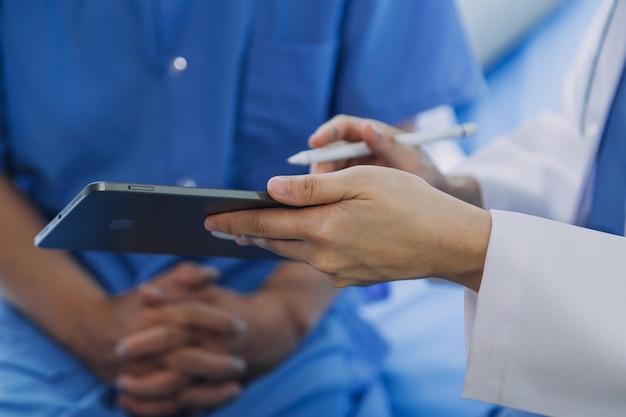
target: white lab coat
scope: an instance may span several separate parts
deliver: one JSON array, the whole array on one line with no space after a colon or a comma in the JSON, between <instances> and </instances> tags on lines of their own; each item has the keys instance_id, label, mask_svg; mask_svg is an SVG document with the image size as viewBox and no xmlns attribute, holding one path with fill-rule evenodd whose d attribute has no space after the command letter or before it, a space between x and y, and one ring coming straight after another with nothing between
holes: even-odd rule
<instances>
[{"instance_id":1,"label":"white lab coat","mask_svg":"<svg viewBox=\"0 0 626 417\"><path fill-rule=\"evenodd\" d=\"M583 224L588 211L588 184L592 183L595 153L626 56L626 0L606 1L592 25L565 91L565 110L563 115L543 114L516 132L489 145L456 170L474 175L480 183L486 205L492 212L493 224L480 294L467 291L466 304L468 351L468 366L463 396L553 416L626 416L626 301L626 239L565 224Z\"/></svg>"}]
</instances>

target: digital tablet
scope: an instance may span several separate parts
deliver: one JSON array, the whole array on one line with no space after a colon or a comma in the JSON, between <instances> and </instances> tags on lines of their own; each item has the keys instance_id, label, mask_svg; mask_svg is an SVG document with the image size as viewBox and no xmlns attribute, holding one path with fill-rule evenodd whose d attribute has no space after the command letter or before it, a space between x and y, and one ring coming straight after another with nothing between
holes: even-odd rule
<instances>
[{"instance_id":1,"label":"digital tablet","mask_svg":"<svg viewBox=\"0 0 626 417\"><path fill-rule=\"evenodd\" d=\"M254 246L239 247L229 236L210 233L204 229L204 219L209 214L248 209L286 207L274 200L265 192L109 182L95 182L88 185L57 215L35 236L35 245L40 247L82 251L86 250L180 255L188 257L228 257L266 259L279 257L271 252Z\"/></svg>"}]
</instances>

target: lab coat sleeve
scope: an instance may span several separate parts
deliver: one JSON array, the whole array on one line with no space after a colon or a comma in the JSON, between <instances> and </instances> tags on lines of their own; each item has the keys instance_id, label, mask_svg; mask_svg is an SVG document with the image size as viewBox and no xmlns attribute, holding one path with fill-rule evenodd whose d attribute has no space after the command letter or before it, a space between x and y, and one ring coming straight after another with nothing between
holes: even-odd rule
<instances>
[{"instance_id":1,"label":"lab coat sleeve","mask_svg":"<svg viewBox=\"0 0 626 417\"><path fill-rule=\"evenodd\" d=\"M626 326L622 321L626 315L626 238L620 237L521 214L492 211L493 224L480 294L468 291L466 299L468 358L464 397L485 401L553 416L623 416L626 408Z\"/></svg>"},{"instance_id":2,"label":"lab coat sleeve","mask_svg":"<svg viewBox=\"0 0 626 417\"><path fill-rule=\"evenodd\" d=\"M514 132L495 140L478 151L454 169L454 173L470 175L478 181L481 191L484 208L520 212L571 223L575 220L584 182L595 150L596 141L582 136L572 121L555 113L546 112L539 115Z\"/></svg>"}]
</instances>

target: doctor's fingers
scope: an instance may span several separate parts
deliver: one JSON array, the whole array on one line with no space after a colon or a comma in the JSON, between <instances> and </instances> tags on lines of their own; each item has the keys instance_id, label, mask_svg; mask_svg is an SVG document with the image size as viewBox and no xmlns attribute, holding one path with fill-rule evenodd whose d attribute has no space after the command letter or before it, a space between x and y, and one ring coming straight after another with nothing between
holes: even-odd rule
<instances>
[{"instance_id":1,"label":"doctor's fingers","mask_svg":"<svg viewBox=\"0 0 626 417\"><path fill-rule=\"evenodd\" d=\"M335 172L317 174L271 177L267 184L267 189L270 195L279 202L296 207L325 205L359 197L363 192L363 185L371 185L369 180L377 177L376 168L365 166L354 166Z\"/></svg>"},{"instance_id":2,"label":"doctor's fingers","mask_svg":"<svg viewBox=\"0 0 626 417\"><path fill-rule=\"evenodd\" d=\"M379 284L381 281L365 280L353 278L349 278L339 275L331 275L327 274L327 278L330 284L338 288L342 288L354 286L359 287L367 287L373 285Z\"/></svg>"},{"instance_id":3,"label":"doctor's fingers","mask_svg":"<svg viewBox=\"0 0 626 417\"><path fill-rule=\"evenodd\" d=\"M223 213L209 216L205 219L205 228L209 231L216 231L236 236L242 235L278 239L311 240L323 240L335 232L334 226L352 215L344 205L359 198L363 193L369 192L368 187L371 183L368 178L374 177L375 173L367 171L372 167L352 167L341 171L324 174L313 174L296 176L271 178L268 183L268 191L273 198L282 203L293 206L312 206L299 208L249 210Z\"/></svg>"},{"instance_id":4,"label":"doctor's fingers","mask_svg":"<svg viewBox=\"0 0 626 417\"><path fill-rule=\"evenodd\" d=\"M326 162L319 162L311 165L310 172L315 174L326 173L340 170L351 166L364 165L374 165L393 168L417 174L424 158L424 154L418 149L399 142L395 138L394 134L401 133L396 129L381 129L377 123L372 121L363 124L361 139L371 151L371 154L362 157Z\"/></svg>"},{"instance_id":5,"label":"doctor's fingers","mask_svg":"<svg viewBox=\"0 0 626 417\"><path fill-rule=\"evenodd\" d=\"M246 246L250 245L257 246L289 259L306 263L314 266L311 260L311 243L307 241L297 240L288 240L264 238L248 236L239 236L234 240L241 246Z\"/></svg>"},{"instance_id":6,"label":"doctor's fingers","mask_svg":"<svg viewBox=\"0 0 626 417\"><path fill-rule=\"evenodd\" d=\"M246 237L239 237L238 243L258 246L290 259L306 263L321 272L325 273L328 280L334 287L341 288L352 286L367 286L379 283L379 275L366 266L355 262L350 255L344 255L340 248L333 249L310 241L286 240Z\"/></svg>"},{"instance_id":7,"label":"doctor's fingers","mask_svg":"<svg viewBox=\"0 0 626 417\"><path fill-rule=\"evenodd\" d=\"M217 231L233 235L238 244L258 244L255 242L246 242L246 239L257 238L262 238L286 240L308 240L317 241L330 222L326 217L324 206L296 209L273 209L251 210L224 213L207 217L205 221L205 228L209 231Z\"/></svg>"},{"instance_id":8,"label":"doctor's fingers","mask_svg":"<svg viewBox=\"0 0 626 417\"><path fill-rule=\"evenodd\" d=\"M419 149L399 142L394 138L394 133L383 131L374 123L369 123L364 126L363 131L363 136L365 141L372 152L373 160L371 164L380 166L393 168L419 175L423 172L423 166L432 164L429 157Z\"/></svg>"},{"instance_id":9,"label":"doctor's fingers","mask_svg":"<svg viewBox=\"0 0 626 417\"><path fill-rule=\"evenodd\" d=\"M336 141L341 140L352 142L360 141L364 141L364 127L369 124L374 124L384 134L393 135L401 132L400 130L380 122L374 120L345 115L337 115L319 127L309 138L309 145L314 148L324 146Z\"/></svg>"}]
</instances>

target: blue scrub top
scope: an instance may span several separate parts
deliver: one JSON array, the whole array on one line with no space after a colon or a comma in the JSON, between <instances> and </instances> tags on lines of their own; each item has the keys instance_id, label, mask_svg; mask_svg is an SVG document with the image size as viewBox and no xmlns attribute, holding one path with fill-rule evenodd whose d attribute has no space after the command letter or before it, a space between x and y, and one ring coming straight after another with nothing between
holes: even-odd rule
<instances>
[{"instance_id":1,"label":"blue scrub top","mask_svg":"<svg viewBox=\"0 0 626 417\"><path fill-rule=\"evenodd\" d=\"M285 164L286 157L307 147L307 139L317 126L339 112L400 123L418 112L440 104L456 104L475 96L483 87L481 75L470 55L451 0L2 0L0 11L1 60L2 59L2 124L0 137L0 170L12 177L45 217L54 216L86 183L99 180L264 190L267 179L278 174L298 173L299 169ZM0 320L6 323L4 340L0 334L0 374L8 363L36 369L71 368L72 358L5 305L0 313ZM83 252L75 255L111 294L131 289L181 259L169 256ZM223 274L220 283L238 291L256 291L267 278L275 264L230 259L207 259L200 262L215 265ZM367 351L359 363L358 375L373 375L379 361L371 359L382 351L373 333L364 329L356 331L361 337L341 338L341 331L328 331L324 349L319 348L314 331L302 346L318 346L317 351L327 349L329 346L358 346L347 350L356 359L359 349ZM357 327L362 325L344 317L353 309L349 294L339 298L320 326ZM12 392L11 404L20 403L18 393ZM28 373L12 368L16 379ZM7 331L10 326L21 326L21 331ZM0 390L0 414L5 403Z\"/></svg>"}]
</instances>

